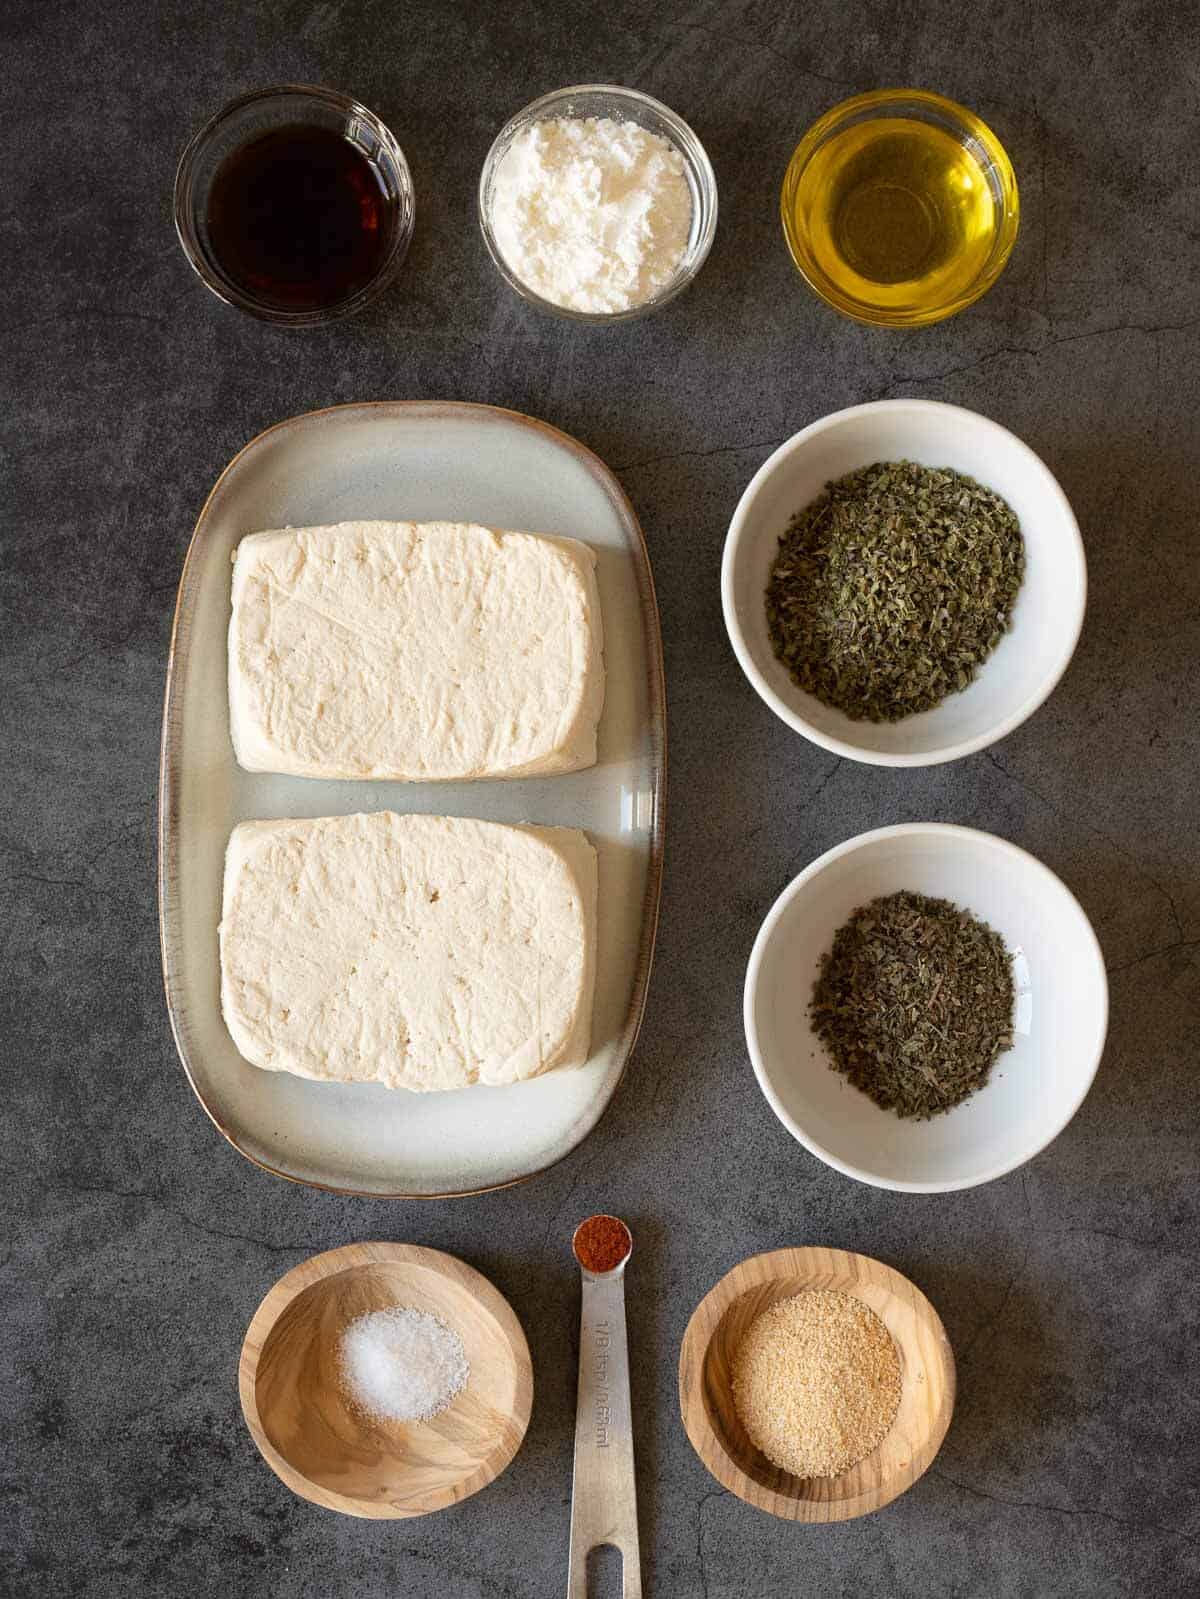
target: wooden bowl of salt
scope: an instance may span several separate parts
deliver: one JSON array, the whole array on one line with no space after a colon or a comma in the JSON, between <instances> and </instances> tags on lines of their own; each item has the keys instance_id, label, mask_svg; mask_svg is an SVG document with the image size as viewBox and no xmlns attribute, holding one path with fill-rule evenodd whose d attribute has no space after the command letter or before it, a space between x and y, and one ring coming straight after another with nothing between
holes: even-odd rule
<instances>
[{"instance_id":1,"label":"wooden bowl of salt","mask_svg":"<svg viewBox=\"0 0 1200 1599\"><path fill-rule=\"evenodd\" d=\"M316 1255L288 1272L267 1294L250 1323L240 1356L239 1389L243 1413L253 1439L271 1469L293 1492L323 1507L365 1518L408 1518L435 1512L478 1492L506 1469L523 1441L532 1405L532 1366L523 1330L509 1304L487 1280L464 1262L437 1250L399 1243L363 1243ZM440 1410L423 1420L390 1420L355 1387L363 1372L387 1393L388 1357L414 1348L412 1329L431 1329L438 1343L456 1353L457 1389ZM400 1319L400 1333L387 1344L378 1336L382 1311ZM347 1366L347 1347L357 1347L359 1364ZM429 1382L417 1360L416 1377ZM350 1327L358 1344L346 1344Z\"/></svg>"},{"instance_id":2,"label":"wooden bowl of salt","mask_svg":"<svg viewBox=\"0 0 1200 1599\"><path fill-rule=\"evenodd\" d=\"M949 1427L955 1396L956 1376L953 1354L938 1314L918 1288L895 1270L866 1256L835 1249L800 1247L760 1254L743 1262L721 1279L694 1311L684 1336L679 1365L679 1399L685 1430L700 1459L717 1481L746 1502L785 1519L809 1522L843 1521L879 1509L908 1489L931 1464ZM899 1360L899 1397L893 1421L876 1448L836 1476L797 1477L773 1462L752 1442L734 1400L734 1374L739 1348L760 1315L808 1290L830 1290L855 1297L878 1317L890 1334Z\"/></svg>"}]
</instances>

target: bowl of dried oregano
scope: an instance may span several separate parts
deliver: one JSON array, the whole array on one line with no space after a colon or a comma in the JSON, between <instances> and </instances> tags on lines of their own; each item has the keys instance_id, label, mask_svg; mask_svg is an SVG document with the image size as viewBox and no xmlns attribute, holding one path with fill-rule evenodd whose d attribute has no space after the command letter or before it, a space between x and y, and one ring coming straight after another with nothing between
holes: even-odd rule
<instances>
[{"instance_id":1,"label":"bowl of dried oregano","mask_svg":"<svg viewBox=\"0 0 1200 1599\"><path fill-rule=\"evenodd\" d=\"M1041 705L1065 672L1080 634L1087 595L1083 545L1070 504L1050 471L1028 446L1002 426L971 411L927 400L888 400L857 406L816 421L778 448L757 472L738 504L727 535L722 572L723 609L731 643L746 676L765 703L791 728L839 755L879 765L916 766L953 760L984 748L1012 731Z\"/></svg>"}]
</instances>

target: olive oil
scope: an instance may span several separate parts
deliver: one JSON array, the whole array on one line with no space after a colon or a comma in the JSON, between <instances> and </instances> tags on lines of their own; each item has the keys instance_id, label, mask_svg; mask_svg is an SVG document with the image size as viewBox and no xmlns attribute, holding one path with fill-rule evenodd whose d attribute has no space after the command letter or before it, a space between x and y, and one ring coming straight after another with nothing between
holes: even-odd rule
<instances>
[{"instance_id":1,"label":"olive oil","mask_svg":"<svg viewBox=\"0 0 1200 1599\"><path fill-rule=\"evenodd\" d=\"M871 312L893 313L897 320L920 321L969 299L990 258L1001 216L987 173L971 149L946 129L917 118L884 116L850 124L833 133L813 152L789 200L795 234L805 240L813 269L827 281L840 308L875 319Z\"/></svg>"}]
</instances>

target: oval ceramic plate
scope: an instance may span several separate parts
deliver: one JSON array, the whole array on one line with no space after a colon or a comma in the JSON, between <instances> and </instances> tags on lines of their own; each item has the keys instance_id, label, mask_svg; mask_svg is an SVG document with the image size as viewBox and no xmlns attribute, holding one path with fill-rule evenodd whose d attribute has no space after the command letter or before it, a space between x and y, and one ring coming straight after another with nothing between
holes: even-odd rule
<instances>
[{"instance_id":1,"label":"oval ceramic plate","mask_svg":"<svg viewBox=\"0 0 1200 1599\"><path fill-rule=\"evenodd\" d=\"M523 416L484 406L443 402L387 402L334 407L280 423L251 442L224 471L200 515L181 578L166 688L159 793L159 910L166 997L179 1054L195 1092L218 1129L249 1159L281 1176L334 1190L397 1197L432 1197L477 1192L526 1179L568 1154L593 1128L614 1093L638 1033L652 956L661 876L665 766L665 707L659 622L645 544L634 513L614 478L594 455L559 431ZM322 1084L254 1068L239 1055L220 1016L217 931L226 843L234 823L253 818L300 817L385 809L583 827L599 852L598 960L591 1057L585 1066L514 1086L420 1095L369 1085ZM465 784L335 782L244 772L234 760L228 729L226 654L232 552L242 536L255 530L369 518L475 520L491 526L574 535L595 548L604 629L607 685L596 767L563 776Z\"/></svg>"}]
</instances>

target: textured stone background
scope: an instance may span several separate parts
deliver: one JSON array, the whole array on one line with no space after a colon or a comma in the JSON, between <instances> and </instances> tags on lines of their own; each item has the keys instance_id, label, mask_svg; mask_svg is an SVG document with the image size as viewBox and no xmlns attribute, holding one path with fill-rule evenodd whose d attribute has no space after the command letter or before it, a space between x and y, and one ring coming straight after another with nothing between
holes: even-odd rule
<instances>
[{"instance_id":1,"label":"textured stone background","mask_svg":"<svg viewBox=\"0 0 1200 1599\"><path fill-rule=\"evenodd\" d=\"M11 2L0 15L3 258L0 888L3 1208L0 1588L7 1595L448 1596L536 1599L565 1591L577 1291L566 1242L575 1220L603 1206L629 1217L640 1244L630 1280L643 1547L648 1595L1185 1596L1200 1585L1197 1320L1200 860L1196 833L1200 337L1196 281L1200 25L1186 4L729 0L508 5L278 0L265 4ZM669 674L671 757L667 870L658 958L641 1046L606 1120L570 1160L525 1188L452 1204L398 1205L326 1197L263 1176L220 1140L192 1098L173 1050L161 996L152 872L160 699L175 584L196 511L227 459L265 425L321 404L379 397L448 397L511 405L575 433L616 468L644 523L658 583ZM882 1194L831 1173L791 1142L755 1089L739 1021L743 966L761 914L800 865L857 830L905 819L954 819L1016 839L1065 877L1094 919L1110 968L1114 1019L1098 1083L1068 1131L1022 1173L960 1196ZM723 532L742 486L773 445L816 416L855 401L909 393L959 402L1015 428L1058 473L1083 525L1093 582L1086 631L1069 676L1032 721L988 754L921 773L837 763L775 722L741 679L722 632L717 577ZM427 1522L368 1525L319 1511L292 1497L258 1459L237 1410L234 1366L245 1323L272 1280L310 1251L376 1236L448 1247L490 1274L523 1318L536 1359L537 1401L525 1449L489 1492ZM947 1444L930 1475L884 1513L832 1529L785 1526L717 1491L682 1435L674 1398L677 1346L694 1301L747 1253L804 1240L862 1249L910 1273L939 1306L959 1358L960 1399ZM233 93L284 78L326 82L357 94L390 122L410 157L418 193L418 235L399 287L361 320L305 335L271 331L219 305L192 277L171 233L170 188L179 147ZM697 285L659 317L618 330L586 330L537 316L506 290L486 259L473 214L479 163L504 116L544 90L592 76L645 87L692 120L714 159L722 195L719 238ZM776 223L777 189L790 149L814 116L848 92L905 81L940 89L976 107L1008 143L1022 184L1023 229L1010 268L985 302L939 329L905 335L859 328L822 308L793 276Z\"/></svg>"}]
</instances>

